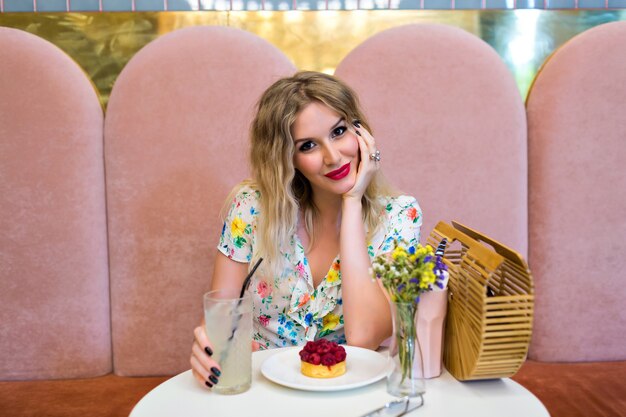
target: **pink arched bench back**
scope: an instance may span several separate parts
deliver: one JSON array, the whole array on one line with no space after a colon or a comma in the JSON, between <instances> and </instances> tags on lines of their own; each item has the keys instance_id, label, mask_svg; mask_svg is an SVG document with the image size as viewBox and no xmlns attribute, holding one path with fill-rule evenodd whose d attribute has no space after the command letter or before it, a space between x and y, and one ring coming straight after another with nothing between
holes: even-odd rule
<instances>
[{"instance_id":1,"label":"pink arched bench back","mask_svg":"<svg viewBox=\"0 0 626 417\"><path fill-rule=\"evenodd\" d=\"M439 220L457 220L481 231L525 255L527 248L527 178L526 123L523 103L511 74L494 50L478 38L460 29L443 25L413 24L384 31L370 38L353 50L339 65L335 73L356 89L367 112L382 155L382 168L389 180L403 191L416 197L424 212L423 241Z\"/></svg>"},{"instance_id":2,"label":"pink arched bench back","mask_svg":"<svg viewBox=\"0 0 626 417\"><path fill-rule=\"evenodd\" d=\"M602 25L584 32L561 47L544 65L533 85L527 104L529 131L529 188L530 250L529 261L536 283L535 326L529 357L544 361L589 361L626 359L626 235L626 21Z\"/></svg>"},{"instance_id":3,"label":"pink arched bench back","mask_svg":"<svg viewBox=\"0 0 626 417\"><path fill-rule=\"evenodd\" d=\"M219 214L227 194L235 184L247 177L248 130L256 100L272 82L295 71L294 67L280 51L259 37L241 30L224 27L193 27L172 32L152 42L135 55L120 75L113 89L108 107L105 131L111 280L114 369L118 375L172 374L187 369L193 329L202 318L202 294L209 288L213 262L222 225Z\"/></svg>"},{"instance_id":4,"label":"pink arched bench back","mask_svg":"<svg viewBox=\"0 0 626 417\"><path fill-rule=\"evenodd\" d=\"M49 42L23 31L0 27L0 333L0 380L95 377L111 371L111 358L105 198L102 139L103 114L96 92L86 75L65 53Z\"/></svg>"}]
</instances>

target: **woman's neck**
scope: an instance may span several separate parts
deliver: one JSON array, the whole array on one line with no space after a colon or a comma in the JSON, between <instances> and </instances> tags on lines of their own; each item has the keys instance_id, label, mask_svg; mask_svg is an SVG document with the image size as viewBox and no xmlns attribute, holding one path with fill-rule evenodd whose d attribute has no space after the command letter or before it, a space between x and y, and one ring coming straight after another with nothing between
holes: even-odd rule
<instances>
[{"instance_id":1,"label":"woman's neck","mask_svg":"<svg viewBox=\"0 0 626 417\"><path fill-rule=\"evenodd\" d=\"M325 193L323 194L317 193L313 196L313 201L318 212L320 224L325 225L336 224L338 228L341 220L342 198L340 195Z\"/></svg>"}]
</instances>

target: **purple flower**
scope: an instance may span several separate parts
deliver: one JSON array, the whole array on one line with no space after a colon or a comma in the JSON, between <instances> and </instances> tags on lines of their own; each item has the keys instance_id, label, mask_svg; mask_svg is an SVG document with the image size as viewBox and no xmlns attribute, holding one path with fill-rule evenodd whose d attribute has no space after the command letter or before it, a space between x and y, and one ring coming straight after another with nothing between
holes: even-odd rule
<instances>
[{"instance_id":1,"label":"purple flower","mask_svg":"<svg viewBox=\"0 0 626 417\"><path fill-rule=\"evenodd\" d=\"M432 260L432 256L431 255L427 255L424 259L423 262L426 263L430 262Z\"/></svg>"},{"instance_id":2,"label":"purple flower","mask_svg":"<svg viewBox=\"0 0 626 417\"><path fill-rule=\"evenodd\" d=\"M414 284L418 284L418 279L416 278L411 278L409 282Z\"/></svg>"},{"instance_id":3,"label":"purple flower","mask_svg":"<svg viewBox=\"0 0 626 417\"><path fill-rule=\"evenodd\" d=\"M401 284L397 287L397 291L400 293L404 290L405 286L404 282L403 284Z\"/></svg>"},{"instance_id":4,"label":"purple flower","mask_svg":"<svg viewBox=\"0 0 626 417\"><path fill-rule=\"evenodd\" d=\"M435 269L442 270L444 271L447 270L447 265L446 265L442 262L442 258L439 256L437 256Z\"/></svg>"},{"instance_id":5,"label":"purple flower","mask_svg":"<svg viewBox=\"0 0 626 417\"><path fill-rule=\"evenodd\" d=\"M414 298L414 302L417 303L419 303L420 299L419 294L418 296Z\"/></svg>"}]
</instances>

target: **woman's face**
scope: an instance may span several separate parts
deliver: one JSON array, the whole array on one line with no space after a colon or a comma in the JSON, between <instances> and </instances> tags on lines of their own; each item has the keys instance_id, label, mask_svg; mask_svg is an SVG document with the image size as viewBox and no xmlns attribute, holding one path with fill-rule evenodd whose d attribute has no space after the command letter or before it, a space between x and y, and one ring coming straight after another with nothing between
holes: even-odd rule
<instances>
[{"instance_id":1,"label":"woman's face","mask_svg":"<svg viewBox=\"0 0 626 417\"><path fill-rule=\"evenodd\" d=\"M319 102L312 102L304 107L297 116L291 130L295 146L295 151L293 159L295 168L310 182L314 194L319 196L326 194L342 195L354 187L359 160L359 147L357 139L352 130L348 130L348 121L327 106Z\"/></svg>"}]
</instances>

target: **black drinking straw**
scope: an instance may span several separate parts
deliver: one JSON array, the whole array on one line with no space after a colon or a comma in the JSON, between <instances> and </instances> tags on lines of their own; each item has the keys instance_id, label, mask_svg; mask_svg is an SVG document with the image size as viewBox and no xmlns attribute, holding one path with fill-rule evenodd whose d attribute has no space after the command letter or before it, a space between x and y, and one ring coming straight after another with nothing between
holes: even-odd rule
<instances>
[{"instance_id":1,"label":"black drinking straw","mask_svg":"<svg viewBox=\"0 0 626 417\"><path fill-rule=\"evenodd\" d=\"M263 258L259 258L259 259L245 278L241 289L239 298L243 298L244 294L250 283L251 278L258 267L263 260ZM242 303L240 299L238 307Z\"/></svg>"},{"instance_id":2,"label":"black drinking straw","mask_svg":"<svg viewBox=\"0 0 626 417\"><path fill-rule=\"evenodd\" d=\"M259 260L255 264L244 280L240 293L239 301L235 310L236 312L241 305L244 294L248 287L250 283L252 277L256 270L263 260L263 258L259 258ZM229 346L231 342L238 327L239 321L241 320L242 314L238 314L235 320L230 337L228 339L227 343ZM226 359L229 349L225 348L220 356L220 362Z\"/></svg>"},{"instance_id":3,"label":"black drinking straw","mask_svg":"<svg viewBox=\"0 0 626 417\"><path fill-rule=\"evenodd\" d=\"M251 278L258 267L263 260L263 258L259 258L259 259L245 278L241 289L239 299L236 310L237 311L241 305L245 292L250 284ZM236 330L237 330L239 321L240 321L242 315L239 314L233 327L232 332L228 340L229 343L233 338Z\"/></svg>"}]
</instances>

